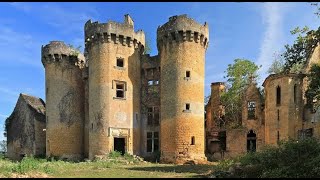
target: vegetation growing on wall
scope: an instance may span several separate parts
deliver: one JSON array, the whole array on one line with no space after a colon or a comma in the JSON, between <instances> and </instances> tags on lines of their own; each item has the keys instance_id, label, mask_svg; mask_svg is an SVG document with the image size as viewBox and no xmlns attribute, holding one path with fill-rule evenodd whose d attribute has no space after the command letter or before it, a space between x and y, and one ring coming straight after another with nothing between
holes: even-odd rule
<instances>
[{"instance_id":1,"label":"vegetation growing on wall","mask_svg":"<svg viewBox=\"0 0 320 180\"><path fill-rule=\"evenodd\" d=\"M255 63L249 60L245 59L235 59L233 64L229 64L227 69L225 72L228 74L224 77L227 78L227 85L226 83L227 91L222 93L221 100L222 98L222 103L225 107L225 124L229 125L229 127L237 127L241 124L242 114L242 97L241 95L245 90L249 83L253 79L258 78L258 74L257 72L261 66L256 65Z\"/></svg>"}]
</instances>

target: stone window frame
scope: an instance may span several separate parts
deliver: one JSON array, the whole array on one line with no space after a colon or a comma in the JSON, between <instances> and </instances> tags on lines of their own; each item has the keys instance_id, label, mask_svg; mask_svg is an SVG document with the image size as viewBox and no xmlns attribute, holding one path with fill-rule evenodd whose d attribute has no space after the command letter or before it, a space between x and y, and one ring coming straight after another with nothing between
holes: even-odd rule
<instances>
[{"instance_id":1,"label":"stone window frame","mask_svg":"<svg viewBox=\"0 0 320 180\"><path fill-rule=\"evenodd\" d=\"M250 100L248 101L247 102L247 119L250 120L256 120L257 119L256 114L256 108L257 110L256 105L256 101ZM254 112L253 111L253 116L249 115L249 112L252 108ZM251 107L251 103L254 103L253 107L252 105ZM250 106L249 104L250 102Z\"/></svg>"},{"instance_id":2,"label":"stone window frame","mask_svg":"<svg viewBox=\"0 0 320 180\"><path fill-rule=\"evenodd\" d=\"M184 80L189 81L187 80L191 80L191 70L186 70L185 73ZM189 76L188 77L188 75L189 75Z\"/></svg>"},{"instance_id":3,"label":"stone window frame","mask_svg":"<svg viewBox=\"0 0 320 180\"><path fill-rule=\"evenodd\" d=\"M126 69L125 66L125 58L124 58L120 56L116 57L116 66L115 64L114 68L120 70L125 70ZM118 60L120 60L121 59L123 64L122 68L121 66L118 66Z\"/></svg>"},{"instance_id":4,"label":"stone window frame","mask_svg":"<svg viewBox=\"0 0 320 180\"><path fill-rule=\"evenodd\" d=\"M147 131L147 133L146 140L147 138L146 145L146 152L149 153L158 152L160 148L160 146L159 148L160 144L159 131ZM158 146L158 147L155 151L155 145L156 143L154 142L157 142ZM150 150L149 147L150 144L149 144L151 141L151 151L148 150ZM151 133L151 138L150 136Z\"/></svg>"},{"instance_id":5,"label":"stone window frame","mask_svg":"<svg viewBox=\"0 0 320 180\"><path fill-rule=\"evenodd\" d=\"M184 106L185 109L182 111L185 113L191 113L191 103L185 103L185 108ZM189 107L189 109L187 109L188 105Z\"/></svg>"},{"instance_id":6,"label":"stone window frame","mask_svg":"<svg viewBox=\"0 0 320 180\"><path fill-rule=\"evenodd\" d=\"M126 100L127 83L126 81L113 80L112 85L112 89L115 89L115 97L114 95L113 99ZM117 84L119 84L123 85L123 97L117 97Z\"/></svg>"}]
</instances>

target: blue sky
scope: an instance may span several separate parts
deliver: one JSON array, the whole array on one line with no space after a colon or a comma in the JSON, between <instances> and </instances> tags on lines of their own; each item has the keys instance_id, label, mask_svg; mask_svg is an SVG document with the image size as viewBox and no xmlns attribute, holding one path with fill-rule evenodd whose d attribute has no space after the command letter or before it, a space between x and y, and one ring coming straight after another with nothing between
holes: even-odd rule
<instances>
[{"instance_id":1,"label":"blue sky","mask_svg":"<svg viewBox=\"0 0 320 180\"><path fill-rule=\"evenodd\" d=\"M44 69L41 62L41 46L46 44L53 40L61 40L76 47L80 45L84 48L84 23L88 20L103 22L110 20L123 22L124 14L130 14L134 21L136 30L143 29L150 40L152 50L151 55L157 55L156 38L156 31L158 26L167 22L169 17L175 15L185 14L202 24L206 21L209 25L210 37L206 57L206 71L205 90L207 96L210 92L210 82L225 81L223 77L228 64L232 63L235 58L245 58L253 61L257 64L262 65L260 84L266 76L266 71L272 62L274 53L282 51L285 44L291 44L295 38L289 33L294 27L307 25L313 29L319 26L319 19L313 14L316 9L307 2L290 3L278 2L258 3L227 3L222 2L200 3L196 2L180 3L166 2L150 3L134 3L124 2L112 3L108 2L102 3L55 3L51 2L35 3L8 3L0 2L0 9L0 69L0 140L4 139L2 131L5 118L11 114L18 98L19 93L25 93L45 99L44 89L45 85L44 78Z\"/></svg>"}]
</instances>

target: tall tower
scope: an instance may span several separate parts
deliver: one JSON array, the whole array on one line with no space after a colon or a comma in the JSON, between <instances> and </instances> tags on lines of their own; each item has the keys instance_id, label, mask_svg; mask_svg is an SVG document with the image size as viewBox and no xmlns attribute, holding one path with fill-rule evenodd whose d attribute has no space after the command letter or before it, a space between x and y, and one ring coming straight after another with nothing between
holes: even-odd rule
<instances>
[{"instance_id":1,"label":"tall tower","mask_svg":"<svg viewBox=\"0 0 320 180\"><path fill-rule=\"evenodd\" d=\"M85 53L86 51L89 70L88 74L89 90L89 159L93 159L96 155L103 155L113 150L131 153L138 153L140 149L139 135L140 131L138 126L140 119L140 80L141 76L140 69L140 57L144 50L145 38L144 32L140 30L134 33L134 23L129 15L125 15L124 23L120 23L111 21L103 23L87 21L84 28L85 32Z\"/></svg>"},{"instance_id":2,"label":"tall tower","mask_svg":"<svg viewBox=\"0 0 320 180\"><path fill-rule=\"evenodd\" d=\"M157 28L157 43L161 64L161 81L160 85L161 103L161 114L160 133L161 139L160 143L161 157L162 162L182 163L191 160L204 160L205 143L204 114L204 87L205 65L205 54L208 44L209 35L208 24L202 25L184 15L170 17L169 22Z\"/></svg>"},{"instance_id":3,"label":"tall tower","mask_svg":"<svg viewBox=\"0 0 320 180\"><path fill-rule=\"evenodd\" d=\"M46 156L57 156L64 159L77 160L83 158L83 134L84 112L84 87L82 77L82 69L85 63L84 56L60 41L52 41L42 48L42 62L45 68L46 103Z\"/></svg>"}]
</instances>

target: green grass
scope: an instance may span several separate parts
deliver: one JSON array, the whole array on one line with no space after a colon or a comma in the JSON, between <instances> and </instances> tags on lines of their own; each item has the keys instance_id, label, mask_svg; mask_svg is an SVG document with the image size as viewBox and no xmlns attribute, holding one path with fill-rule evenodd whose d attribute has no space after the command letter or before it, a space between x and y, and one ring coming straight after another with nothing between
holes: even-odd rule
<instances>
[{"instance_id":1,"label":"green grass","mask_svg":"<svg viewBox=\"0 0 320 180\"><path fill-rule=\"evenodd\" d=\"M184 165L164 164L150 163L136 162L138 161L133 162L133 158L128 155L121 157L115 155L108 161L98 160L90 162L72 162L38 159L31 157L24 158L21 162L13 162L7 159L0 159L0 177L55 177L60 178L64 177L95 178L105 177L120 178L124 177L135 178L141 177L144 178L154 178L189 177L203 177L215 168L213 165ZM134 164L127 164L127 162L131 162ZM123 159L127 159L129 161L124 161Z\"/></svg>"}]
</instances>

